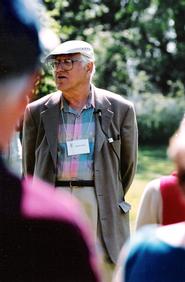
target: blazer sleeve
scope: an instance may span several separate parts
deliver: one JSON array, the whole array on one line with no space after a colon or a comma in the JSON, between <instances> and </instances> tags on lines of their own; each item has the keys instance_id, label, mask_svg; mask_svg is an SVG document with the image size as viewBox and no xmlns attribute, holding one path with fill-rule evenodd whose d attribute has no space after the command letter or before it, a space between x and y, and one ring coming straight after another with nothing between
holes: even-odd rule
<instances>
[{"instance_id":1,"label":"blazer sleeve","mask_svg":"<svg viewBox=\"0 0 185 282\"><path fill-rule=\"evenodd\" d=\"M30 105L28 105L25 111L23 125L23 129L22 146L23 152L22 156L23 160L23 175L25 176L29 174L32 175L34 174L35 156L36 141L37 135L37 129L36 122L34 119L32 114Z\"/></svg>"},{"instance_id":2,"label":"blazer sleeve","mask_svg":"<svg viewBox=\"0 0 185 282\"><path fill-rule=\"evenodd\" d=\"M137 161L138 141L138 130L137 125L136 116L133 104L131 103L130 103L127 111L124 117L123 122L121 126L121 176L124 190L125 194L128 190L133 180L136 170Z\"/></svg>"}]
</instances>

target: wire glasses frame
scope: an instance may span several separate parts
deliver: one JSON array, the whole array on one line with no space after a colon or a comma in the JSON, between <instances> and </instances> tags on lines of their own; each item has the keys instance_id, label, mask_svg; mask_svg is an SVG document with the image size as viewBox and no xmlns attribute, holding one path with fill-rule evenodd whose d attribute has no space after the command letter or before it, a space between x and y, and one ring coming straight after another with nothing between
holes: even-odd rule
<instances>
[{"instance_id":1,"label":"wire glasses frame","mask_svg":"<svg viewBox=\"0 0 185 282\"><path fill-rule=\"evenodd\" d=\"M67 58L69 59L64 59L60 60L54 59L49 60L49 64L52 69L52 70L56 71L60 66L63 70L68 71L72 70L73 66L74 63L76 62L80 62L83 60L79 58L80 59L76 58L77 59L73 58L75 59L71 58Z\"/></svg>"}]
</instances>

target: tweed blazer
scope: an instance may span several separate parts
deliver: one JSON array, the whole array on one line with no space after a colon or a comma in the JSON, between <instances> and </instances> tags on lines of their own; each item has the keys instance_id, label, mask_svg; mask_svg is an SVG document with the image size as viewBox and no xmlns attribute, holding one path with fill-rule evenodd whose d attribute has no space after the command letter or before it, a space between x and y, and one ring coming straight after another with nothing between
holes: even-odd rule
<instances>
[{"instance_id":1,"label":"tweed blazer","mask_svg":"<svg viewBox=\"0 0 185 282\"><path fill-rule=\"evenodd\" d=\"M95 106L96 110L95 117L95 140L94 163L94 171L95 189L97 198L99 213L99 219L104 243L111 260L115 263L122 245L129 236L129 211L130 207L125 201L125 195L131 184L135 173L137 158L138 135L135 111L132 103L119 95L96 87L92 85L95 95ZM23 168L24 174L30 174L35 175L51 183L55 183L56 176L57 154L57 136L60 113L60 101L62 93L57 91L29 104L26 109L25 113L23 129Z\"/></svg>"}]
</instances>

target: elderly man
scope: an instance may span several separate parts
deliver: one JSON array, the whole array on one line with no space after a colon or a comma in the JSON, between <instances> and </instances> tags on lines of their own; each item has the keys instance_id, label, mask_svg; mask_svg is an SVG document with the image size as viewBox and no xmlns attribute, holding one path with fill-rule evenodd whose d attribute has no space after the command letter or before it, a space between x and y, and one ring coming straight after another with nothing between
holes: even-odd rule
<instances>
[{"instance_id":1,"label":"elderly man","mask_svg":"<svg viewBox=\"0 0 185 282\"><path fill-rule=\"evenodd\" d=\"M57 187L72 192L83 204L91 220L94 232L99 238L106 254L110 261L115 263L122 244L129 235L129 213L130 205L125 202L125 196L132 182L135 173L137 153L137 129L135 112L132 104L121 96L105 90L97 88L91 83L95 68L94 50L89 43L78 40L73 40L62 43L51 52L47 58L53 70L57 91L29 104L25 113L23 135L23 166L24 174L32 174L52 183Z\"/></svg>"},{"instance_id":2,"label":"elderly man","mask_svg":"<svg viewBox=\"0 0 185 282\"><path fill-rule=\"evenodd\" d=\"M16 125L23 113L27 104L27 96L29 96L34 86L35 76L38 70L43 43L40 39L39 35L40 33L39 22L35 15L37 10L31 7L36 4L34 0L0 0L0 7L0 249L0 281L16 282L31 281L44 281L48 282L61 281L72 282L79 281L88 282L86 281L96 282L100 281L97 271L95 267L97 263L95 254L95 250L92 239L85 228L86 222L82 217L82 213L76 200L70 195L64 192L56 191L40 180L35 179L34 184L30 176L23 181L9 171L4 164L2 159L2 155L8 147L9 141Z\"/></svg>"}]
</instances>

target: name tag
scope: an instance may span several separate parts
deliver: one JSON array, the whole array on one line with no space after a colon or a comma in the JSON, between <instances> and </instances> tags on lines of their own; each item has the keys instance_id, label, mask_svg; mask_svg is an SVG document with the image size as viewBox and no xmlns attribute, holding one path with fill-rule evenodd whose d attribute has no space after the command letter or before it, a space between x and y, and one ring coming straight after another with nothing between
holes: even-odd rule
<instances>
[{"instance_id":1,"label":"name tag","mask_svg":"<svg viewBox=\"0 0 185 282\"><path fill-rule=\"evenodd\" d=\"M88 139L81 139L77 140L67 141L67 148L68 156L76 155L81 154L89 154L90 152L89 143Z\"/></svg>"}]
</instances>

